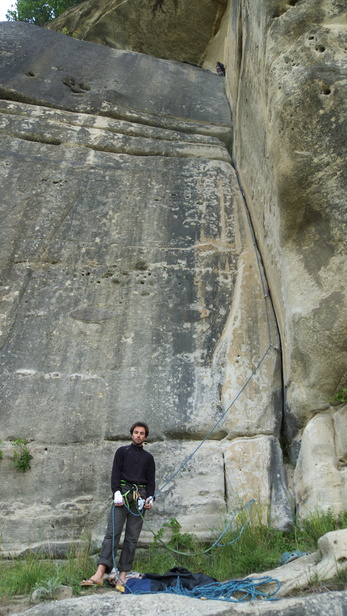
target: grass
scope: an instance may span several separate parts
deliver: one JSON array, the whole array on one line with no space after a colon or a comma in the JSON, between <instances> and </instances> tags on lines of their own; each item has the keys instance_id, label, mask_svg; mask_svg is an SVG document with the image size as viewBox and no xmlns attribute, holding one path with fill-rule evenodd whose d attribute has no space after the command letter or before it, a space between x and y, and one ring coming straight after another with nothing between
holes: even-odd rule
<instances>
[{"instance_id":1,"label":"grass","mask_svg":"<svg viewBox=\"0 0 347 616\"><path fill-rule=\"evenodd\" d=\"M69 556L66 560L44 559L39 555L33 552L29 552L23 557L10 560L0 560L0 595L2 599L17 595L29 595L36 589L42 590L42 598L51 596L60 585L67 585L73 588L74 595L80 595L80 582L85 576L89 577L95 572L95 560L90 555L90 542L86 541L82 547L72 547Z\"/></svg>"},{"instance_id":2,"label":"grass","mask_svg":"<svg viewBox=\"0 0 347 616\"><path fill-rule=\"evenodd\" d=\"M174 566L183 566L191 571L205 573L221 581L240 578L252 573L259 574L263 571L277 567L283 553L298 550L305 552L316 551L318 538L331 531L347 527L347 510L335 518L331 511L323 513L317 510L304 520L296 523L291 533L284 533L259 523L245 526L241 536L236 542L224 547L211 547L198 541L194 535L183 533L177 520L171 519L156 535L148 550L138 549L133 567L139 571L163 574ZM11 560L0 560L0 594L3 602L15 595L29 595L36 589L41 590L42 599L54 596L55 589L62 584L72 586L75 596L81 593L80 583L83 578L88 578L95 572L95 559L90 556L90 541L86 540L82 546L73 548L66 560L44 559L30 551L25 557ZM243 517L236 521L236 527L224 535L222 544L227 544L237 537L247 518ZM329 581L329 589L345 587L347 580L347 572L341 572L333 582ZM327 591L327 584L318 580L315 586L317 593L321 587ZM171 535L166 548L161 544L164 533ZM186 556L186 552L195 556Z\"/></svg>"},{"instance_id":3,"label":"grass","mask_svg":"<svg viewBox=\"0 0 347 616\"><path fill-rule=\"evenodd\" d=\"M347 527L347 510L335 518L330 510L326 513L317 510L305 519L296 523L290 533L285 533L260 523L245 526L241 536L236 542L224 547L216 547L210 550L208 546L200 544L193 535L181 534L176 521L171 521L172 536L167 545L167 549L163 548L160 542L161 537L157 536L149 550L145 553L138 553L133 567L140 571L163 573L172 567L177 565L182 566L192 571L199 571L209 575L221 581L231 579L241 578L252 573L256 574L277 567L283 553L298 550L302 552L312 552L317 550L317 542L320 537L328 532ZM222 540L223 544L227 544L237 537L247 519L244 514L238 521L236 527L225 535ZM178 554L174 551L195 553L195 557ZM170 528L170 523L165 526Z\"/></svg>"}]
</instances>

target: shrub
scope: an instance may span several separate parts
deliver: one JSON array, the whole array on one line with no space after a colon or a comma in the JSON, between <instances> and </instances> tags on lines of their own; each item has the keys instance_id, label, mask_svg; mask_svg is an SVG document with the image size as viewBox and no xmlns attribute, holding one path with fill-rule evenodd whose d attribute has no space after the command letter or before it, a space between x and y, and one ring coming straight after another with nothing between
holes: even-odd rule
<instances>
[{"instance_id":1,"label":"shrub","mask_svg":"<svg viewBox=\"0 0 347 616\"><path fill-rule=\"evenodd\" d=\"M15 440L12 444L16 449L13 455L11 456L12 464L18 470L23 472L31 468L30 461L33 457L30 453L27 447L27 441L22 438Z\"/></svg>"}]
</instances>

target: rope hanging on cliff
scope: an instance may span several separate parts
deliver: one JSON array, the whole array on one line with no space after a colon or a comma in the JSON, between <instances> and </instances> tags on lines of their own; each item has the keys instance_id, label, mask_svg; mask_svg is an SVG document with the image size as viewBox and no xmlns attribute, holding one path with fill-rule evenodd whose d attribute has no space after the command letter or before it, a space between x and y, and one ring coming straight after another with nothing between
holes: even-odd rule
<instances>
[{"instance_id":1,"label":"rope hanging on cliff","mask_svg":"<svg viewBox=\"0 0 347 616\"><path fill-rule=\"evenodd\" d=\"M233 158L232 162L241 195L245 206L246 214L258 267L259 277L263 293L268 333L269 344L262 357L252 372L230 404L212 428L197 447L193 451L181 465L178 469L158 490L155 495L156 498L163 490L182 470L200 448L211 435L222 421L248 385L260 367L272 347L273 348L270 324L270 320L267 303L267 298L271 295L268 287L265 289L262 273L262 267L260 261L259 253L255 236L246 201L245 194L241 185L239 176L234 159Z\"/></svg>"},{"instance_id":2,"label":"rope hanging on cliff","mask_svg":"<svg viewBox=\"0 0 347 616\"><path fill-rule=\"evenodd\" d=\"M263 292L266 311L266 316L269 340L269 344L266 350L256 366L235 397L215 424L205 437L173 474L158 490L155 495L157 497L165 488L182 470L211 435L222 421L246 388L262 364L272 347L272 342L270 324L270 320L266 300L269 295L269 291L265 292L265 288L262 275L262 271L256 242L252 226L247 207L244 192L240 184L238 173L235 167L234 167L240 190L246 208L247 218L251 233L252 241L256 256L260 280ZM251 521L251 514L250 507L255 502L252 498L248 504L241 508L234 511L222 533L214 543L206 550L202 553L206 553L214 547L224 547L233 543L239 539L245 528ZM230 527L236 516L239 511L248 508L249 515L249 519L241 528L239 535L233 540L225 544L220 544L220 541ZM176 553L188 556L198 555L178 551L171 548L159 540L165 548ZM144 523L153 535L155 534L146 521L143 516Z\"/></svg>"},{"instance_id":3,"label":"rope hanging on cliff","mask_svg":"<svg viewBox=\"0 0 347 616\"><path fill-rule=\"evenodd\" d=\"M191 597L237 602L244 601L248 599L252 600L258 597L268 600L275 599L274 595L278 592L281 584L278 580L268 577L242 579L223 583L217 583L191 590L184 589L178 579L177 586L169 588L163 592L178 594ZM256 257L260 281L263 293L268 332L269 344L265 352L252 372L230 404L212 428L200 443L174 473L161 487L155 494L156 498L164 489L182 470L200 448L211 435L227 414L246 388L262 364L272 347L272 342L269 313L266 300L270 294L269 290L265 290L259 254L253 228L248 210L244 192L241 186L238 172L233 160L233 165L242 197L244 202L253 245ZM251 505L256 501L252 498L245 506L235 509L224 529L210 547L205 550L195 553L183 552L170 547L163 542L152 529L139 509L137 515L127 507L132 514L141 516L146 527L153 534L166 550L185 556L196 556L207 553L215 547L225 547L238 541L245 529L252 522ZM237 514L244 509L248 510L249 518L242 526L237 537L226 543L220 543L234 521ZM278 586L273 592L269 593L260 590L261 585L274 583ZM234 598L235 592L241 593L241 598ZM135 594L148 594L143 592L137 592L129 591Z\"/></svg>"}]
</instances>

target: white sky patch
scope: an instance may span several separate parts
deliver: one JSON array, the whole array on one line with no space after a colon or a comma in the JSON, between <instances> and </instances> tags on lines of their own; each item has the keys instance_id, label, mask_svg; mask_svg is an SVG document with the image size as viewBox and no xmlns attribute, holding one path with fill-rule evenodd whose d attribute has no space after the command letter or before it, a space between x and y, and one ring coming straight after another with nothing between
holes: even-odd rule
<instances>
[{"instance_id":1,"label":"white sky patch","mask_svg":"<svg viewBox=\"0 0 347 616\"><path fill-rule=\"evenodd\" d=\"M13 5L13 10L16 4L16 0L0 0L0 21L7 21L6 18L6 14L9 9L11 9L11 5Z\"/></svg>"}]
</instances>

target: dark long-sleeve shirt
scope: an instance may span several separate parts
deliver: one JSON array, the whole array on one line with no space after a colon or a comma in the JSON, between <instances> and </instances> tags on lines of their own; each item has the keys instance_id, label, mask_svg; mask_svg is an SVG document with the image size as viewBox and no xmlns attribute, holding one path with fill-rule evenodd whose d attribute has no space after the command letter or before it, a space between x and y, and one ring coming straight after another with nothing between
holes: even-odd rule
<instances>
[{"instance_id":1,"label":"dark long-sleeve shirt","mask_svg":"<svg viewBox=\"0 0 347 616\"><path fill-rule=\"evenodd\" d=\"M146 485L146 493L147 497L154 495L155 489L155 464L153 456L141 446L139 447L132 443L132 444L118 448L115 454L113 463L111 479L111 488L113 493L121 489L121 480L125 481L130 484L142 485Z\"/></svg>"}]
</instances>

